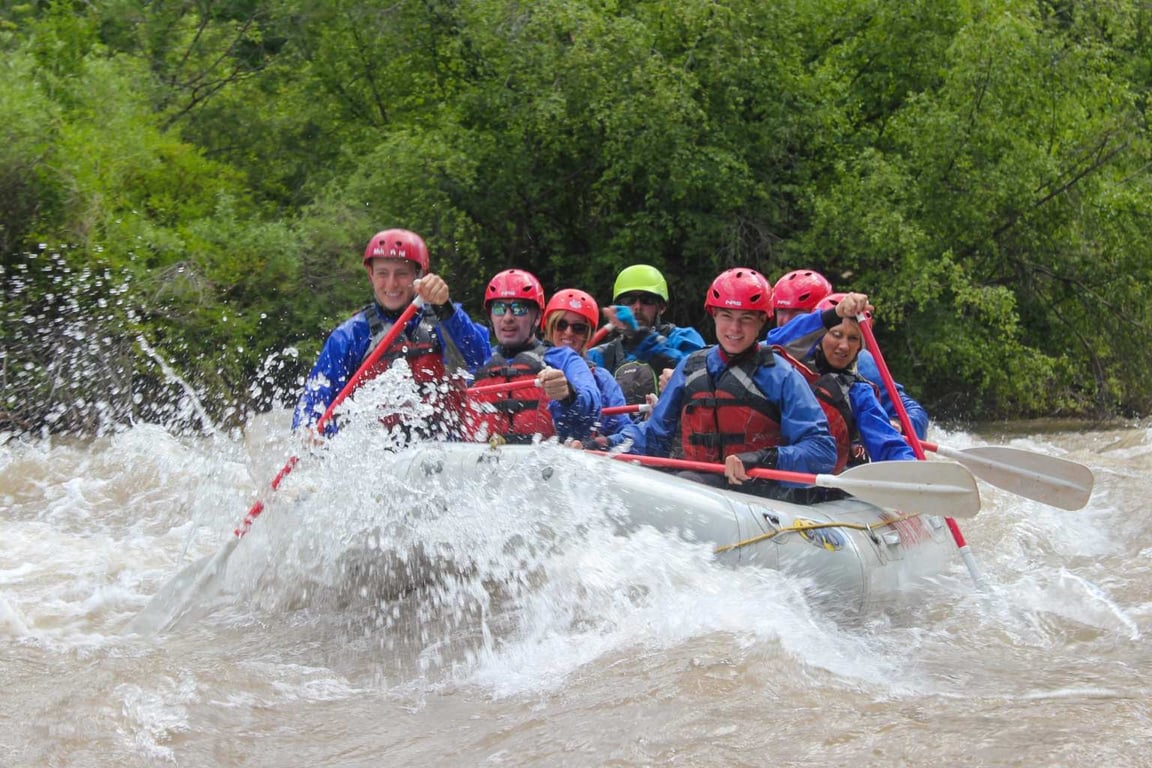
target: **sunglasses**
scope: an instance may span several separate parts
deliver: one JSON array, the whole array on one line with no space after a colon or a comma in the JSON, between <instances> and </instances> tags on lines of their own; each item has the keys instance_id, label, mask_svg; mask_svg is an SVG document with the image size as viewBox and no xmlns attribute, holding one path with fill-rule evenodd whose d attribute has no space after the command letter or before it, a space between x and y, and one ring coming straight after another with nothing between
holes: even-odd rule
<instances>
[{"instance_id":1,"label":"sunglasses","mask_svg":"<svg viewBox=\"0 0 1152 768\"><path fill-rule=\"evenodd\" d=\"M493 301L490 305L490 311L493 316L498 317L503 317L509 310L514 317L522 317L528 314L529 309L534 305L527 302L513 300L515 301Z\"/></svg>"},{"instance_id":2,"label":"sunglasses","mask_svg":"<svg viewBox=\"0 0 1152 768\"><path fill-rule=\"evenodd\" d=\"M555 324L555 331L562 333L570 329L575 334L583 336L588 334L590 327L588 323L576 322L570 323L564 319L558 319Z\"/></svg>"},{"instance_id":3,"label":"sunglasses","mask_svg":"<svg viewBox=\"0 0 1152 768\"><path fill-rule=\"evenodd\" d=\"M655 306L659 304L661 300L658 296L642 293L628 293L620 296L616 300L618 304L626 306L639 303L645 306Z\"/></svg>"}]
</instances>

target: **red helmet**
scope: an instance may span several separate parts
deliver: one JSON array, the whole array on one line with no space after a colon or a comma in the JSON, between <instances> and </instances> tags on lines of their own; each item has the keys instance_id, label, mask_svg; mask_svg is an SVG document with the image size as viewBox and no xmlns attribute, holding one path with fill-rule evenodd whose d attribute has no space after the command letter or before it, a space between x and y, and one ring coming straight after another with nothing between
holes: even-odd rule
<instances>
[{"instance_id":1,"label":"red helmet","mask_svg":"<svg viewBox=\"0 0 1152 768\"><path fill-rule=\"evenodd\" d=\"M824 311L835 308L848 294L843 292L838 292L830 294L815 305L815 311ZM865 312L866 317L872 319L872 312Z\"/></svg>"},{"instance_id":2,"label":"red helmet","mask_svg":"<svg viewBox=\"0 0 1152 768\"><path fill-rule=\"evenodd\" d=\"M714 314L716 309L729 309L745 311L759 311L771 315L773 293L771 285L761 273L748 268L733 268L722 273L714 280L707 293L705 307L709 314Z\"/></svg>"},{"instance_id":3,"label":"red helmet","mask_svg":"<svg viewBox=\"0 0 1152 768\"><path fill-rule=\"evenodd\" d=\"M389 229L378 233L372 237L365 250L363 260L364 265L368 266L373 258L405 259L414 262L419 268L422 275L430 269L429 252L423 239L415 233L404 229Z\"/></svg>"},{"instance_id":4,"label":"red helmet","mask_svg":"<svg viewBox=\"0 0 1152 768\"><path fill-rule=\"evenodd\" d=\"M591 328L595 330L599 321L599 308L592 296L583 291L575 289L564 289L554 294L548 302L544 314L545 322L552 313L571 311L587 319Z\"/></svg>"},{"instance_id":5,"label":"red helmet","mask_svg":"<svg viewBox=\"0 0 1152 768\"><path fill-rule=\"evenodd\" d=\"M795 270L784 275L774 285L774 308L779 309L798 310L808 312L813 310L820 301L832 293L832 285L822 274L811 270Z\"/></svg>"},{"instance_id":6,"label":"red helmet","mask_svg":"<svg viewBox=\"0 0 1152 768\"><path fill-rule=\"evenodd\" d=\"M542 326L543 322L543 309L545 305L545 296L541 283L532 273L518 269L509 269L499 273L492 278L488 285L485 294L484 305L485 311L493 301L504 299L520 299L534 302L541 311L539 318Z\"/></svg>"},{"instance_id":7,"label":"red helmet","mask_svg":"<svg viewBox=\"0 0 1152 768\"><path fill-rule=\"evenodd\" d=\"M848 295L843 292L835 292L827 295L815 304L814 309L818 311L823 311L834 308Z\"/></svg>"}]
</instances>

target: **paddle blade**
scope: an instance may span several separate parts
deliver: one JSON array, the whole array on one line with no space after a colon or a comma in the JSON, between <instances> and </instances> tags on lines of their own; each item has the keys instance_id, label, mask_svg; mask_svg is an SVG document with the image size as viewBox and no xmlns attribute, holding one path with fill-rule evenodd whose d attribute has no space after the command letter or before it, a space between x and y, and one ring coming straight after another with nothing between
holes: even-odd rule
<instances>
[{"instance_id":1,"label":"paddle blade","mask_svg":"<svg viewBox=\"0 0 1152 768\"><path fill-rule=\"evenodd\" d=\"M977 477L995 486L1015 494L1066 510L1080 510L1088 503L1094 484L1094 476L1089 468L1079 463L1035 452L1001 446L985 446L958 450L938 447L937 452L965 465Z\"/></svg>"},{"instance_id":2,"label":"paddle blade","mask_svg":"<svg viewBox=\"0 0 1152 768\"><path fill-rule=\"evenodd\" d=\"M849 469L839 475L817 475L817 485L838 488L874 505L910 513L931 514L954 518L970 518L976 516L980 508L980 498L974 476L963 466L954 462L887 461L870 463Z\"/></svg>"},{"instance_id":3,"label":"paddle blade","mask_svg":"<svg viewBox=\"0 0 1152 768\"><path fill-rule=\"evenodd\" d=\"M215 555L207 556L183 569L157 592L141 612L134 617L129 626L129 631L142 636L146 636L174 628L196 603L214 592L227 567L227 561L239 541L239 537L231 536L228 541Z\"/></svg>"}]
</instances>

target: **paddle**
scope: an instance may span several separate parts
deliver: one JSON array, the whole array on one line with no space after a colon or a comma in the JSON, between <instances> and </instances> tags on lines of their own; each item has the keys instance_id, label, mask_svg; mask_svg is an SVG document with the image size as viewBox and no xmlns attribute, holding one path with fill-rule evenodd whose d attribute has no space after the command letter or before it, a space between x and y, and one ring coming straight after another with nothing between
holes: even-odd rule
<instances>
[{"instance_id":1,"label":"paddle","mask_svg":"<svg viewBox=\"0 0 1152 768\"><path fill-rule=\"evenodd\" d=\"M600 328L594 333L585 346L585 349L590 349L599 344L613 329L614 327L610 322Z\"/></svg>"},{"instance_id":2,"label":"paddle","mask_svg":"<svg viewBox=\"0 0 1152 768\"><path fill-rule=\"evenodd\" d=\"M840 489L861 500L881 507L960 518L973 518L981 507L975 479L961 464L949 462L924 463L904 461L865 463L837 475L805 473L770 469L751 469L746 472L751 477ZM725 464L627 454L612 454L612 458L657 467L724 474Z\"/></svg>"},{"instance_id":3,"label":"paddle","mask_svg":"<svg viewBox=\"0 0 1152 768\"><path fill-rule=\"evenodd\" d=\"M1094 483L1094 476L1089 468L1079 463L1026 450L1000 446L985 446L957 450L925 441L920 442L924 448L963 464L977 477L993 485L1018 495L1067 510L1079 510L1088 503Z\"/></svg>"},{"instance_id":4,"label":"paddle","mask_svg":"<svg viewBox=\"0 0 1152 768\"><path fill-rule=\"evenodd\" d=\"M505 392L525 388L537 387L536 379L523 379L493 384L472 386L467 389L467 394L470 396Z\"/></svg>"},{"instance_id":5,"label":"paddle","mask_svg":"<svg viewBox=\"0 0 1152 768\"><path fill-rule=\"evenodd\" d=\"M925 461L926 457L920 441L917 436L907 412L875 338L869 317L864 314L859 314L857 320L869 349L872 354L899 419L904 436L919 461ZM983 587L985 582L973 555L960 529L953 516L946 516L946 523L961 556L972 578L978 587Z\"/></svg>"},{"instance_id":6,"label":"paddle","mask_svg":"<svg viewBox=\"0 0 1152 768\"><path fill-rule=\"evenodd\" d=\"M641 404L635 404L619 406L611 406L602 408L601 415L606 416L635 413L645 413L651 410L651 406L645 402Z\"/></svg>"},{"instance_id":7,"label":"paddle","mask_svg":"<svg viewBox=\"0 0 1152 768\"><path fill-rule=\"evenodd\" d=\"M138 634L150 634L172 626L187 613L196 597L223 572L228 559L240 540L264 510L264 500L257 499L229 539L215 555L208 556L187 567L174 577L151 599L149 603L131 622L130 629ZM423 300L418 294L396 320L388 331L333 400L313 427L320 438L338 406L350 395L389 348L423 304ZM274 492L299 461L299 456L292 455L269 485Z\"/></svg>"}]
</instances>

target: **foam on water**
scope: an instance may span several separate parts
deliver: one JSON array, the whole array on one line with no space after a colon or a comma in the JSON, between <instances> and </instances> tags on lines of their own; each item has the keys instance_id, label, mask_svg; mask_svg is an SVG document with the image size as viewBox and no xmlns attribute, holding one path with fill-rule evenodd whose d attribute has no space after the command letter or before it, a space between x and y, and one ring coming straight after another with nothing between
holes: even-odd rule
<instances>
[{"instance_id":1,"label":"foam on water","mask_svg":"<svg viewBox=\"0 0 1152 768\"><path fill-rule=\"evenodd\" d=\"M965 529L995 588L991 598L974 594L959 564L908 606L846 624L811 607L806 583L773 571L719 566L709 547L645 528L625 532L618 524L619 497L602 477L559 482L549 498L536 497L525 476L557 460L558 447L541 445L539 464L496 471L475 482L434 474L417 482L395 470L397 439L376 421L411 391L402 365L363 388L342 410L340 436L309 448L286 435L286 413L273 414L241 444L222 434L193 439L143 425L84 444L8 443L0 447L0 494L8 510L0 520L0 634L52 654L132 654L164 660L165 673L114 687L118 726L138 754L169 761L195 707L220 684L212 679L211 653L229 654L231 674L244 676L243 689L219 697L222 706L240 709L362 698L368 690L400 692L411 701L465 687L499 700L556 694L587 671L699 644L722 646L738 663L771 660L796 682L812 674L821 686L865 691L879 699L999 693L1003 682L988 657L1010 664L1032 650L1056 655L1076 643L1137 643L1148 620L1149 608L1122 569L1151 546L1142 531L1117 536L1129 526L1103 488L1083 513L1054 510L981 485L985 511ZM121 636L128 622L181 567L220 548L256 497L265 498L268 508L233 552L219 595L209 596L191 620L149 644ZM267 483L293 452L302 459L275 494ZM939 439L959 448L981 441L962 432ZM1023 691L1041 698L1052 686L1046 681ZM428 415L417 405L404 412L416 422ZM1060 451L1036 439L1028 450Z\"/></svg>"}]
</instances>

